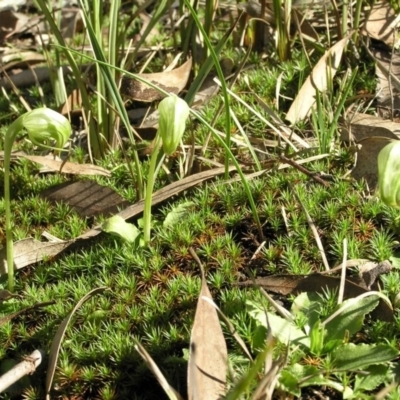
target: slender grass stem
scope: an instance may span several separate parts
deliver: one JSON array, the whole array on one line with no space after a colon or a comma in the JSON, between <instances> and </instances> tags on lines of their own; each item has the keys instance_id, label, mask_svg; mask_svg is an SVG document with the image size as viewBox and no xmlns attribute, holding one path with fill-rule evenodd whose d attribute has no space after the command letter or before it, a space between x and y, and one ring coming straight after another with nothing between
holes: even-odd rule
<instances>
[{"instance_id":1,"label":"slender grass stem","mask_svg":"<svg viewBox=\"0 0 400 400\"><path fill-rule=\"evenodd\" d=\"M225 106L225 131L226 137L225 142L228 149L231 145L231 117L229 108L230 106L229 97L227 87L221 67L216 53L213 46L210 41L208 36L194 9L188 0L184 0L187 7L198 28L203 36L204 41L209 52L213 60L218 77L221 83L221 90L223 95ZM229 175L229 157L227 154L225 157L225 178L227 179Z\"/></svg>"}]
</instances>

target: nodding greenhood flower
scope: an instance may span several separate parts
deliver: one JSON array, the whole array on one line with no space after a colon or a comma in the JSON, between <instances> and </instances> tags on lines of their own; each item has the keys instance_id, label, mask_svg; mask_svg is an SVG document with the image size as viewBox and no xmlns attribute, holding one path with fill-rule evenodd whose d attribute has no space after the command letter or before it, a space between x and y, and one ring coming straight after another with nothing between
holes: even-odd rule
<instances>
[{"instance_id":1,"label":"nodding greenhood flower","mask_svg":"<svg viewBox=\"0 0 400 400\"><path fill-rule=\"evenodd\" d=\"M162 139L163 152L167 155L171 155L177 148L183 135L185 129L186 121L189 115L189 107L185 101L175 95L171 95L168 97L163 99L159 104L158 110L159 112L159 124L158 133Z\"/></svg>"},{"instance_id":2,"label":"nodding greenhood flower","mask_svg":"<svg viewBox=\"0 0 400 400\"><path fill-rule=\"evenodd\" d=\"M380 196L383 202L388 205L393 207L400 208L400 140L395 140L387 145L379 152L378 159L378 175Z\"/></svg>"},{"instance_id":3,"label":"nodding greenhood flower","mask_svg":"<svg viewBox=\"0 0 400 400\"><path fill-rule=\"evenodd\" d=\"M64 116L57 112L48 108L38 108L26 113L22 117L22 123L23 127L27 132L30 139L36 146L42 146L51 147L54 141L55 148L62 149L69 138L71 133L71 126L69 121Z\"/></svg>"},{"instance_id":4,"label":"nodding greenhood flower","mask_svg":"<svg viewBox=\"0 0 400 400\"><path fill-rule=\"evenodd\" d=\"M10 162L13 143L18 134L24 130L28 133L29 138L34 144L42 147L53 148L53 143L60 151L68 140L71 133L71 126L68 120L59 113L47 108L39 108L28 112L18 117L7 129L4 139L4 199L6 219L5 229L6 231L6 249L7 257L8 285L11 292L14 290L14 262L13 239L12 226L11 222L12 218L10 207L11 198L10 193Z\"/></svg>"}]
</instances>

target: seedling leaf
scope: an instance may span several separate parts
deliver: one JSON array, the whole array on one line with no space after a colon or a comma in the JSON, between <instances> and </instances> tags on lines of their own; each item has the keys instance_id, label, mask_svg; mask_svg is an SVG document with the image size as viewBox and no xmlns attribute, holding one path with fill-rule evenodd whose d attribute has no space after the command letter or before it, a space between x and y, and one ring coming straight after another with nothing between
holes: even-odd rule
<instances>
[{"instance_id":1,"label":"seedling leaf","mask_svg":"<svg viewBox=\"0 0 400 400\"><path fill-rule=\"evenodd\" d=\"M116 215L106 220L102 225L102 228L104 232L118 236L130 243L136 242L135 241L141 232L138 229L135 225L128 223L119 215Z\"/></svg>"},{"instance_id":2,"label":"seedling leaf","mask_svg":"<svg viewBox=\"0 0 400 400\"><path fill-rule=\"evenodd\" d=\"M190 209L195 203L191 201L187 201L187 202L182 203L172 209L167 215L163 223L163 226L167 228L171 227L183 219L187 215L190 213Z\"/></svg>"},{"instance_id":3,"label":"seedling leaf","mask_svg":"<svg viewBox=\"0 0 400 400\"><path fill-rule=\"evenodd\" d=\"M341 304L339 310L343 308L344 311L324 325L327 333L326 342L333 340L344 339L347 330L350 335L357 333L362 328L365 315L369 313L377 307L379 303L379 297L370 295L372 296L347 300ZM351 301L352 305L348 306Z\"/></svg>"},{"instance_id":4,"label":"seedling leaf","mask_svg":"<svg viewBox=\"0 0 400 400\"><path fill-rule=\"evenodd\" d=\"M347 343L335 349L332 354L335 364L336 369L340 371L345 371L361 369L373 365L390 361L394 359L398 355L398 351L394 348L386 344L372 345Z\"/></svg>"},{"instance_id":5,"label":"seedling leaf","mask_svg":"<svg viewBox=\"0 0 400 400\"><path fill-rule=\"evenodd\" d=\"M269 323L271 327L273 327L272 335L278 339L282 343L286 344L290 343L297 344L301 344L309 348L310 346L310 339L306 336L304 332L298 328L293 323L274 314L269 312L267 312ZM262 325L267 328L268 327L265 310L259 305L252 301L247 301L246 304L249 314L253 318Z\"/></svg>"}]
</instances>

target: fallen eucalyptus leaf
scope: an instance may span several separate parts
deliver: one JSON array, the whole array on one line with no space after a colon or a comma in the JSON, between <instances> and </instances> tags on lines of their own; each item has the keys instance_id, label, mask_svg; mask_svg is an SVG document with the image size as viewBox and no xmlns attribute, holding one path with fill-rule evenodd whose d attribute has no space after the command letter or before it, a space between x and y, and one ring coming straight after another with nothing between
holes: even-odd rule
<instances>
[{"instance_id":1,"label":"fallen eucalyptus leaf","mask_svg":"<svg viewBox=\"0 0 400 400\"><path fill-rule=\"evenodd\" d=\"M304 119L308 114L315 102L316 90L321 92L326 90L328 86L328 81L332 80L340 64L342 53L350 37L346 36L329 49L325 53L314 67L310 75L304 83L292 104L286 116L287 120L294 124L299 121Z\"/></svg>"},{"instance_id":2,"label":"fallen eucalyptus leaf","mask_svg":"<svg viewBox=\"0 0 400 400\"><path fill-rule=\"evenodd\" d=\"M27 238L14 242L14 265L17 270L38 262L46 258L52 258L67 248L73 241L73 240L57 242L41 242L33 238ZM5 266L6 254L6 248L2 248L0 251L0 276L7 273L2 266Z\"/></svg>"},{"instance_id":3,"label":"fallen eucalyptus leaf","mask_svg":"<svg viewBox=\"0 0 400 400\"><path fill-rule=\"evenodd\" d=\"M360 113L350 116L350 130L342 133L341 139L345 141L353 141L358 142L361 140L371 137L384 137L392 139L400 139L400 124L389 120L385 120L381 118L371 115Z\"/></svg>"},{"instance_id":4,"label":"fallen eucalyptus leaf","mask_svg":"<svg viewBox=\"0 0 400 400\"><path fill-rule=\"evenodd\" d=\"M192 60L191 58L180 67L170 71L166 71L158 73L151 73L137 74L138 77L145 79L153 84L169 93L178 94L184 89L188 81L192 65ZM166 97L158 91L144 83L130 77L123 77L121 88L121 93L133 100L144 102L152 102Z\"/></svg>"},{"instance_id":5,"label":"fallen eucalyptus leaf","mask_svg":"<svg viewBox=\"0 0 400 400\"><path fill-rule=\"evenodd\" d=\"M191 254L197 262L201 270L202 281L200 294L196 309L194 323L191 331L189 361L188 362L188 400L205 399L212 400L220 399L223 394L225 389L227 369L227 348L216 309L208 302L213 300L206 282L204 270L198 258L193 249L189 249ZM205 302L204 298L210 300Z\"/></svg>"},{"instance_id":6,"label":"fallen eucalyptus leaf","mask_svg":"<svg viewBox=\"0 0 400 400\"><path fill-rule=\"evenodd\" d=\"M376 40L382 41L391 48L394 46L398 45L398 40L396 36L398 24L399 24L399 16L395 12L389 1L376 1L373 5L369 14L361 31L363 35L368 36Z\"/></svg>"},{"instance_id":7,"label":"fallen eucalyptus leaf","mask_svg":"<svg viewBox=\"0 0 400 400\"><path fill-rule=\"evenodd\" d=\"M359 149L357 153L357 157L356 164L351 172L352 177L358 181L364 179L367 183L372 192L376 189L378 181L378 163L377 163L379 152L388 144L393 140L386 137L369 137L358 142Z\"/></svg>"}]
</instances>

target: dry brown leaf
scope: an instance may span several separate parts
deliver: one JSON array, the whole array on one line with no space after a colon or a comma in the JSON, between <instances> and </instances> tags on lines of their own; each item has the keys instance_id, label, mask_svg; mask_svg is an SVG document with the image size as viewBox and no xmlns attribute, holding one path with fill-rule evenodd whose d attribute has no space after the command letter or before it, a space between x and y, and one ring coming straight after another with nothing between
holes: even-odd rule
<instances>
[{"instance_id":1,"label":"dry brown leaf","mask_svg":"<svg viewBox=\"0 0 400 400\"><path fill-rule=\"evenodd\" d=\"M25 70L9 77L12 82L16 87L21 88L30 86L50 80L50 72L48 67L37 67ZM7 78L2 78L0 81L0 87L4 87L4 89L8 90L12 89L12 86ZM71 73L71 68L65 65L61 67L64 75L65 76Z\"/></svg>"},{"instance_id":2,"label":"dry brown leaf","mask_svg":"<svg viewBox=\"0 0 400 400\"><path fill-rule=\"evenodd\" d=\"M378 263L371 261L366 262L366 263L359 266L359 272L358 281L354 283L356 283L368 290L372 290L372 289L376 283L377 278L381 275L389 272L393 269L392 264L387 260Z\"/></svg>"},{"instance_id":3,"label":"dry brown leaf","mask_svg":"<svg viewBox=\"0 0 400 400\"><path fill-rule=\"evenodd\" d=\"M41 196L54 203L62 202L67 204L77 212L81 217L91 218L100 215L107 217L117 214L119 209L126 207L130 204L111 188L106 186L102 186L91 180L80 180L75 182L66 182L49 188L40 193Z\"/></svg>"},{"instance_id":4,"label":"dry brown leaf","mask_svg":"<svg viewBox=\"0 0 400 400\"><path fill-rule=\"evenodd\" d=\"M375 116L361 113L350 116L350 130L342 132L341 139L345 141L352 141L359 142L359 141L369 137L381 137L398 140L400 136L400 124L389 120L385 120Z\"/></svg>"},{"instance_id":5,"label":"dry brown leaf","mask_svg":"<svg viewBox=\"0 0 400 400\"><path fill-rule=\"evenodd\" d=\"M358 180L364 179L372 192L376 189L378 181L378 175L377 158L381 149L393 140L385 137L370 137L360 141L358 145L359 149L357 153L357 159L356 164L351 173L354 179Z\"/></svg>"},{"instance_id":6,"label":"dry brown leaf","mask_svg":"<svg viewBox=\"0 0 400 400\"><path fill-rule=\"evenodd\" d=\"M82 100L81 91L78 89L74 89L68 96L65 103L63 105L60 109L60 113L65 116L69 113L75 110L80 109L82 104Z\"/></svg>"},{"instance_id":7,"label":"dry brown leaf","mask_svg":"<svg viewBox=\"0 0 400 400\"><path fill-rule=\"evenodd\" d=\"M2 65L2 69L7 70L24 67L26 68L27 64L32 65L39 63L43 63L46 59L43 55L33 51L13 51L12 53L8 53L0 56L0 62Z\"/></svg>"},{"instance_id":8,"label":"dry brown leaf","mask_svg":"<svg viewBox=\"0 0 400 400\"><path fill-rule=\"evenodd\" d=\"M303 11L296 7L292 7L292 15L293 19L296 23L297 31L298 29L299 34L303 35L304 38L307 39L306 44L311 40L317 42L319 41L319 36L318 34L312 25L311 21L307 17L307 16L303 14Z\"/></svg>"},{"instance_id":9,"label":"dry brown leaf","mask_svg":"<svg viewBox=\"0 0 400 400\"><path fill-rule=\"evenodd\" d=\"M190 344L190 351L188 365L188 396L189 400L205 399L209 400L220 399L224 392L226 382L227 366L227 349L221 326L219 320L216 308L203 298L205 297L212 302L212 297L206 282L203 268L194 251L190 248L190 252L197 261L201 269L202 281L201 290L196 310L194 322L191 333Z\"/></svg>"},{"instance_id":10,"label":"dry brown leaf","mask_svg":"<svg viewBox=\"0 0 400 400\"><path fill-rule=\"evenodd\" d=\"M322 274L315 273L308 275L279 275L257 278L254 281L250 280L243 282L238 282L237 285L247 287L254 286L254 283L266 290L283 295L294 294L298 294L304 292L321 292L327 288L330 290L337 290L340 285L340 277L329 276ZM354 298L368 291L368 290L347 279L346 278L344 292L344 299ZM377 317L383 321L393 321L393 311L386 302L381 300L376 310Z\"/></svg>"},{"instance_id":11,"label":"dry brown leaf","mask_svg":"<svg viewBox=\"0 0 400 400\"><path fill-rule=\"evenodd\" d=\"M342 53L349 39L349 35L338 42L328 50L320 59L313 69L310 75L306 80L292 104L286 116L286 120L294 124L299 121L304 119L309 113L315 102L316 90L322 92L327 89L328 81L332 80L340 64Z\"/></svg>"},{"instance_id":12,"label":"dry brown leaf","mask_svg":"<svg viewBox=\"0 0 400 400\"><path fill-rule=\"evenodd\" d=\"M184 89L188 81L192 65L192 60L191 58L180 67L170 71L166 71L158 73L152 73L136 74L141 78L145 79L153 84L169 93L178 94ZM151 102L162 99L165 96L158 91L147 85L135 79L128 77L123 77L121 88L122 93L133 100L144 102Z\"/></svg>"},{"instance_id":13,"label":"dry brown leaf","mask_svg":"<svg viewBox=\"0 0 400 400\"><path fill-rule=\"evenodd\" d=\"M4 42L4 40L8 38L15 33L17 33L26 28L26 26L30 19L27 15L20 13L15 12L9 9L7 10L0 11L0 43Z\"/></svg>"},{"instance_id":14,"label":"dry brown leaf","mask_svg":"<svg viewBox=\"0 0 400 400\"><path fill-rule=\"evenodd\" d=\"M0 303L8 300L12 298L19 298L22 297L18 295L10 292L11 291L6 290L2 289L4 290L0 290Z\"/></svg>"},{"instance_id":15,"label":"dry brown leaf","mask_svg":"<svg viewBox=\"0 0 400 400\"><path fill-rule=\"evenodd\" d=\"M83 31L83 22L81 14L80 9L75 7L64 7L61 11L61 32L63 39L72 38L78 33Z\"/></svg>"},{"instance_id":16,"label":"dry brown leaf","mask_svg":"<svg viewBox=\"0 0 400 400\"><path fill-rule=\"evenodd\" d=\"M390 47L392 47L397 43L396 30L398 24L400 20L400 16L396 16L395 12L389 1L377 1L373 5L369 15L366 20L362 30L362 34L383 42Z\"/></svg>"},{"instance_id":17,"label":"dry brown leaf","mask_svg":"<svg viewBox=\"0 0 400 400\"><path fill-rule=\"evenodd\" d=\"M392 118L391 110L400 111L400 89L395 81L400 79L400 56L395 52L391 52L383 50L371 49L370 52L376 63L375 70L376 76L378 81L376 90L377 94L377 100L379 113L384 119ZM389 81L389 76L390 78L390 84Z\"/></svg>"},{"instance_id":18,"label":"dry brown leaf","mask_svg":"<svg viewBox=\"0 0 400 400\"><path fill-rule=\"evenodd\" d=\"M76 164L68 161L64 163L60 160L55 160L48 158L45 156L36 156L28 155L22 152L14 152L13 156L21 157L44 166L47 168L46 172L60 172L65 174L82 175L88 175L111 176L111 173L107 170L101 167L90 164Z\"/></svg>"},{"instance_id":19,"label":"dry brown leaf","mask_svg":"<svg viewBox=\"0 0 400 400\"><path fill-rule=\"evenodd\" d=\"M20 269L38 262L46 258L51 258L65 250L74 240L58 242L41 242L33 238L27 238L14 242L14 261L15 269ZM2 248L0 251L0 275L8 273L4 269L6 258L6 249Z\"/></svg>"}]
</instances>

